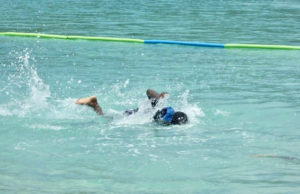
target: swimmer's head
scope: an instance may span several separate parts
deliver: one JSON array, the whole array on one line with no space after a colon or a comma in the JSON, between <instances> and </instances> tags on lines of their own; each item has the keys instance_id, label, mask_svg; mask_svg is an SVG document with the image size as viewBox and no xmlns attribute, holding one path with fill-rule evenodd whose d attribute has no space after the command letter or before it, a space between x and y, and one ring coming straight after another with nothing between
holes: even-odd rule
<instances>
[{"instance_id":1,"label":"swimmer's head","mask_svg":"<svg viewBox=\"0 0 300 194\"><path fill-rule=\"evenodd\" d=\"M174 114L172 119L171 124L179 124L177 125L186 124L188 122L188 118L186 114L183 112L181 112L177 111L179 112L175 112L175 114Z\"/></svg>"},{"instance_id":2,"label":"swimmer's head","mask_svg":"<svg viewBox=\"0 0 300 194\"><path fill-rule=\"evenodd\" d=\"M183 124L187 123L188 119L187 115L185 113L181 112L175 112L173 108L171 107L166 107L161 110L157 111L153 118L154 118L154 120L163 124Z\"/></svg>"}]
</instances>

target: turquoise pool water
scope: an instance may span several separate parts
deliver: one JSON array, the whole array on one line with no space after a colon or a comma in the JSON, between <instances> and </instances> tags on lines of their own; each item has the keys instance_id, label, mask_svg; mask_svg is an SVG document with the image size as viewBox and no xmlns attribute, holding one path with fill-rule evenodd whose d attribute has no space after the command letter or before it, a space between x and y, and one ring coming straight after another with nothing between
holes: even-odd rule
<instances>
[{"instance_id":1,"label":"turquoise pool water","mask_svg":"<svg viewBox=\"0 0 300 194\"><path fill-rule=\"evenodd\" d=\"M298 193L300 189L300 141L299 122L300 106L300 51L255 50L235 49L231 50L170 45L151 45L111 42L79 41L10 37L0 37L0 133L0 193ZM7 2L0 7L0 31L36 32L57 34L105 36L148 39L164 39L222 43L252 43L300 45L299 29L300 5L297 0L281 1L187 1L180 3L173 1L152 2L144 1L94 2L90 3L76 0L43 2L23 0ZM145 93L148 88L170 92L170 97L161 106L169 105L188 114L190 121L186 126L161 126L152 122L152 112L140 113L130 117L122 117L122 110L138 107L146 110L149 106ZM106 116L100 117L87 107L75 105L75 99L96 94Z\"/></svg>"}]
</instances>

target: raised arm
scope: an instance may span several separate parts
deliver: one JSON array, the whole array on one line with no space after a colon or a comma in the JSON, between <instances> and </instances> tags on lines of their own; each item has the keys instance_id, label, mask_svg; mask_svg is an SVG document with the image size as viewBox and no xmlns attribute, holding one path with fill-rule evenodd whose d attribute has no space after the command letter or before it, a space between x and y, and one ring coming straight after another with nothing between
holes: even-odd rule
<instances>
[{"instance_id":1,"label":"raised arm","mask_svg":"<svg viewBox=\"0 0 300 194\"><path fill-rule=\"evenodd\" d=\"M152 98L156 99L163 98L167 96L168 94L167 92L163 92L159 94L159 93L154 90L150 89L149 88L146 92L146 93L148 97L148 99L154 99Z\"/></svg>"}]
</instances>

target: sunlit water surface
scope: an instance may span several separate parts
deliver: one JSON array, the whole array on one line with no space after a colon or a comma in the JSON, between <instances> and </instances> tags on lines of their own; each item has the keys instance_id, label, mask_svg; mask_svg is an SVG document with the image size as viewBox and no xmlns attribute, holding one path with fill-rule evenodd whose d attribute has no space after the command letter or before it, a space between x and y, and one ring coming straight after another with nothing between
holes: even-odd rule
<instances>
[{"instance_id":1,"label":"sunlit water surface","mask_svg":"<svg viewBox=\"0 0 300 194\"><path fill-rule=\"evenodd\" d=\"M0 189L1 193L231 193L298 193L300 189L300 140L300 100L300 51L252 50L232 50L166 45L151 45L110 42L79 41L10 37L0 37ZM110 36L130 38L183 40L222 43L258 43L299 45L299 20L300 6L298 1L251 1L247 3L218 1L208 2L204 1L179 3L174 1L155 2L135 1L90 3L75 0L71 1L32 2L28 1L10 1L0 7L0 31L36 32L61 34ZM148 88L170 92L170 97L160 103L158 109L168 105L189 115L189 124L182 126L162 126L151 121L156 109L147 111L150 107L145 93ZM105 117L100 117L91 108L74 104L76 98L96 95L105 113ZM123 117L123 110L141 107L136 115Z\"/></svg>"}]
</instances>

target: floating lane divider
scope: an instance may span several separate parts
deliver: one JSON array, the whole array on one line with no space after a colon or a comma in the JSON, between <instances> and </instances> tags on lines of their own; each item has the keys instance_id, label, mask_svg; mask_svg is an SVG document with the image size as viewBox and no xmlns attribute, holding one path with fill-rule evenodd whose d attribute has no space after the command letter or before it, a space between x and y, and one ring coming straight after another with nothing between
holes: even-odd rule
<instances>
[{"instance_id":1,"label":"floating lane divider","mask_svg":"<svg viewBox=\"0 0 300 194\"><path fill-rule=\"evenodd\" d=\"M10 32L0 32L0 35L7 36L12 36L31 37L44 38L65 39L74 40L78 39L83 40L104 41L126 42L136 43L155 44L170 44L183 45L192 46L207 47L228 48L240 48L261 49L273 49L296 50L300 50L300 46L275 45L252 44L222 44L212 43L190 42L182 41L160 40L148 40L136 39L124 38L104 37L82 36L76 36L58 35L50 34L32 33Z\"/></svg>"},{"instance_id":2,"label":"floating lane divider","mask_svg":"<svg viewBox=\"0 0 300 194\"><path fill-rule=\"evenodd\" d=\"M168 44L187 45L191 46L210 47L229 48L243 48L262 49L268 49L295 50L300 50L300 46L295 46L277 45L271 45L253 44L223 44L209 43L191 42L178 41L160 40L145 40L144 43L149 44Z\"/></svg>"},{"instance_id":3,"label":"floating lane divider","mask_svg":"<svg viewBox=\"0 0 300 194\"><path fill-rule=\"evenodd\" d=\"M149 44L169 44L186 45L192 46L209 47L216 47L225 48L225 45L223 44L208 43L192 42L177 41L161 40L145 40L144 43Z\"/></svg>"},{"instance_id":4,"label":"floating lane divider","mask_svg":"<svg viewBox=\"0 0 300 194\"><path fill-rule=\"evenodd\" d=\"M264 49L276 49L293 50L300 50L300 46L295 46L279 45L270 45L254 44L225 44L225 48L247 48Z\"/></svg>"},{"instance_id":5,"label":"floating lane divider","mask_svg":"<svg viewBox=\"0 0 300 194\"><path fill-rule=\"evenodd\" d=\"M126 42L143 43L144 43L144 40L138 39L121 38L105 37L101 37L83 36L75 36L57 35L49 34L31 33L27 33L9 32L3 32L5 33L0 33L0 35L11 36L29 37L46 38L63 39L67 39L76 40L74 39L86 40L105 41Z\"/></svg>"}]
</instances>

